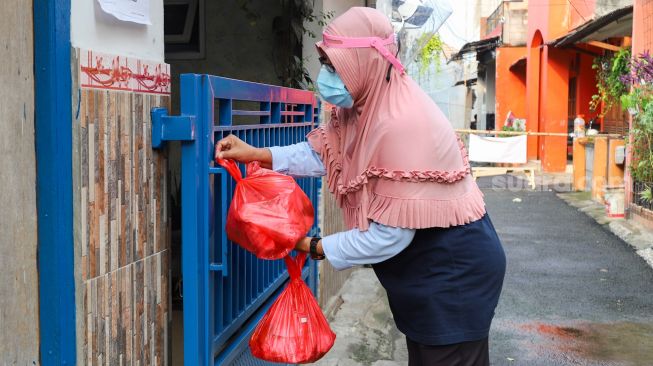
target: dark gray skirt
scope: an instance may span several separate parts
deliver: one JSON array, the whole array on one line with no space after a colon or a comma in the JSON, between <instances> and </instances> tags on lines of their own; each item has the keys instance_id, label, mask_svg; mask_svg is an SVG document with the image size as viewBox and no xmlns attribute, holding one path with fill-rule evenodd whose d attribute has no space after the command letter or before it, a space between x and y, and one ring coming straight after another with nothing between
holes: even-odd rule
<instances>
[{"instance_id":1,"label":"dark gray skirt","mask_svg":"<svg viewBox=\"0 0 653 366\"><path fill-rule=\"evenodd\" d=\"M398 329L414 342L424 345L438 346L477 341L487 338L502 287L506 265L505 254L488 214L469 224L446 228L418 229L412 242L404 251L386 261L373 265L376 274L387 293L391 310Z\"/></svg>"}]
</instances>

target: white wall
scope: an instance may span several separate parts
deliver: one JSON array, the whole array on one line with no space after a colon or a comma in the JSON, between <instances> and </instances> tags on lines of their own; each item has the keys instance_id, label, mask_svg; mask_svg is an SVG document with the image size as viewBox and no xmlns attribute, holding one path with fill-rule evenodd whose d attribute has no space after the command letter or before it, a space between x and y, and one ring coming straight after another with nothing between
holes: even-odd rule
<instances>
[{"instance_id":1,"label":"white wall","mask_svg":"<svg viewBox=\"0 0 653 366\"><path fill-rule=\"evenodd\" d=\"M163 5L163 0L150 0L150 15L151 25L142 25L118 20L112 16L103 12L97 0L71 0L71 40L72 46L102 52L160 62L164 61Z\"/></svg>"},{"instance_id":2,"label":"white wall","mask_svg":"<svg viewBox=\"0 0 653 366\"><path fill-rule=\"evenodd\" d=\"M491 114L495 113L495 108L496 100L495 96L496 86L496 60L487 64L486 73L486 85L487 89L486 94L486 105L487 103L486 113Z\"/></svg>"},{"instance_id":3,"label":"white wall","mask_svg":"<svg viewBox=\"0 0 653 366\"><path fill-rule=\"evenodd\" d=\"M478 122L477 125L477 129L482 130L486 130L487 126L487 122L486 115L488 113L487 108L487 82L484 75L479 75L478 80L476 87L477 96L475 112L477 115Z\"/></svg>"}]
</instances>

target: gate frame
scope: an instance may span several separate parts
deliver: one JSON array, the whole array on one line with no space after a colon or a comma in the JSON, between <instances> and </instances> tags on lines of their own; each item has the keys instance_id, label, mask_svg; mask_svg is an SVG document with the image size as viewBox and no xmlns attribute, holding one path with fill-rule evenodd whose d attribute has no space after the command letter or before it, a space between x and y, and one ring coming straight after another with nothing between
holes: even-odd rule
<instances>
[{"instance_id":1,"label":"gate frame","mask_svg":"<svg viewBox=\"0 0 653 366\"><path fill-rule=\"evenodd\" d=\"M39 286L39 345L40 361L42 365L75 365L77 361L76 346L76 310L74 272L72 150L72 111L71 106L72 86L70 28L71 0L33 0L34 34L35 141L36 157L37 230L38 234L37 259Z\"/></svg>"},{"instance_id":2,"label":"gate frame","mask_svg":"<svg viewBox=\"0 0 653 366\"><path fill-rule=\"evenodd\" d=\"M184 312L184 363L190 365L219 365L231 362L247 347L246 339L281 291L288 278L287 272L277 278L240 314L229 323L230 332L214 338L214 317L210 287L215 287L215 278L212 273L221 272L222 276L228 276L229 269L226 262L227 240L223 229L221 233L222 248L213 248L209 233L211 212L209 201L211 188L209 177L212 173L225 184L227 177L226 171L220 167L211 167L215 132L220 131L238 130L239 126L232 126L232 115L257 116L261 118L261 125L248 125L242 128L272 127L279 124L283 115L293 120L292 126L301 127L315 126L319 117L318 102L312 92L207 75L183 74L181 78L181 116L169 116L164 108L152 109L152 148L159 148L167 141L181 141L182 223L182 260ZM261 102L260 111L234 110L231 102L215 107L217 100L237 100ZM315 293L317 286L317 265L312 260L302 273ZM302 111L282 111L285 103L304 105ZM222 257L221 263L209 263L210 257L216 258L214 250L221 250L216 257ZM317 216L311 235L319 234ZM219 115L219 125L215 125L214 114ZM227 205L223 200L221 210L226 213ZM314 192L319 196L319 179ZM224 214L220 226L224 227L225 219ZM196 182L195 186L183 182Z\"/></svg>"}]
</instances>

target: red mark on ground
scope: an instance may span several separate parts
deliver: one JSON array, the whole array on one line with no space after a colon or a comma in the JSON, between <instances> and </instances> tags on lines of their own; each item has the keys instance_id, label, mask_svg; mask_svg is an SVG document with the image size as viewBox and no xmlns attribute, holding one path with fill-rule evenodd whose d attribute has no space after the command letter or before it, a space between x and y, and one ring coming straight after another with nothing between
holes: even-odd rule
<instances>
[{"instance_id":1,"label":"red mark on ground","mask_svg":"<svg viewBox=\"0 0 653 366\"><path fill-rule=\"evenodd\" d=\"M578 328L568 327L564 327L547 324L539 323L529 324L522 325L522 329L529 331L534 331L543 335L547 335L552 336L563 338L578 338L582 336L584 332Z\"/></svg>"}]
</instances>

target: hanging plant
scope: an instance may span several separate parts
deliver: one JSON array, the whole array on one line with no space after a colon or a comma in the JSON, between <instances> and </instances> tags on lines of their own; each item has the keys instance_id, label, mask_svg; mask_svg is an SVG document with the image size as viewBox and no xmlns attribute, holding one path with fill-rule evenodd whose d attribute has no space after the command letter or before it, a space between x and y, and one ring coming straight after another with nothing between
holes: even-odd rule
<instances>
[{"instance_id":1,"label":"hanging plant","mask_svg":"<svg viewBox=\"0 0 653 366\"><path fill-rule=\"evenodd\" d=\"M635 181L647 183L645 189L638 194L643 201L651 202L653 198L651 190L653 182L653 57L647 52L632 59L628 64L629 72L621 77L620 81L629 92L621 98L622 106L636 112L633 116L633 122L631 131L632 141L632 160L629 167L631 174Z\"/></svg>"},{"instance_id":2,"label":"hanging plant","mask_svg":"<svg viewBox=\"0 0 653 366\"><path fill-rule=\"evenodd\" d=\"M641 111L633 120L633 128L631 129L632 137L632 160L630 168L631 174L635 180L642 182L653 182L653 99L650 95L643 99L642 98Z\"/></svg>"},{"instance_id":3,"label":"hanging plant","mask_svg":"<svg viewBox=\"0 0 653 366\"><path fill-rule=\"evenodd\" d=\"M590 110L595 111L603 104L603 108L599 117L603 117L621 98L624 95L628 93L628 87L622 82L622 77L629 74L629 67L631 55L630 49L626 48L615 53L602 56L595 58L592 67L593 69L597 70L596 79L597 94L593 95L590 104Z\"/></svg>"},{"instance_id":4,"label":"hanging plant","mask_svg":"<svg viewBox=\"0 0 653 366\"><path fill-rule=\"evenodd\" d=\"M438 73L440 71L442 55L444 54L444 49L443 51L444 44L439 35L437 34L423 34L418 42L419 43L425 42L418 55L419 69L421 75L425 73L434 62Z\"/></svg>"}]
</instances>

